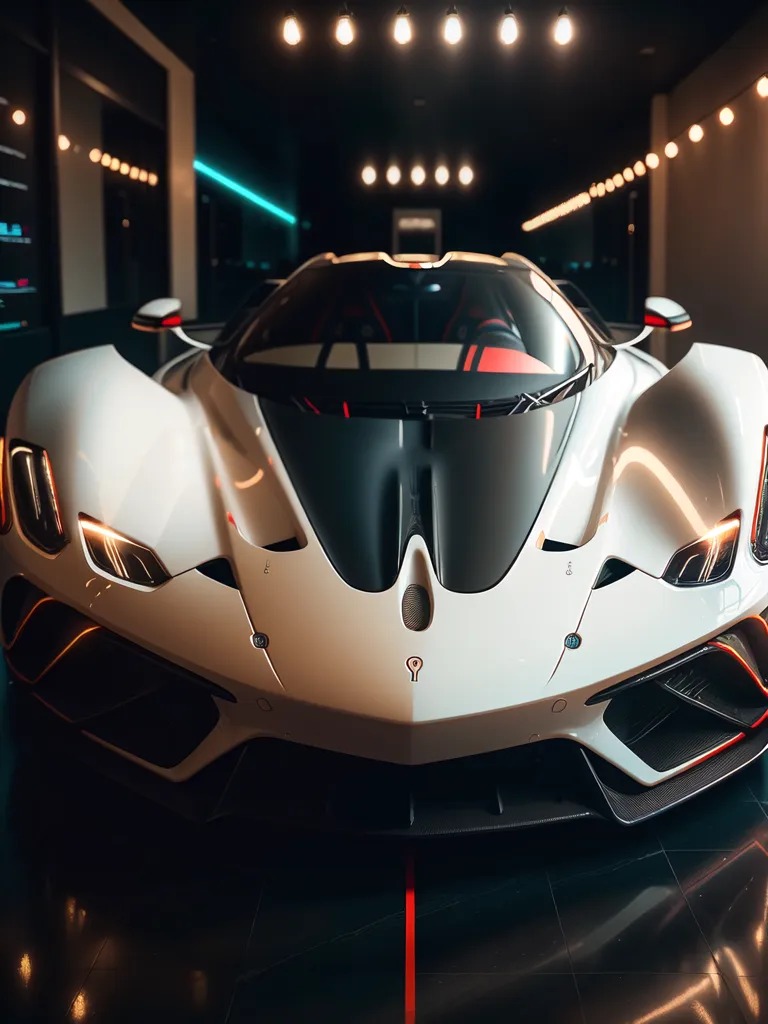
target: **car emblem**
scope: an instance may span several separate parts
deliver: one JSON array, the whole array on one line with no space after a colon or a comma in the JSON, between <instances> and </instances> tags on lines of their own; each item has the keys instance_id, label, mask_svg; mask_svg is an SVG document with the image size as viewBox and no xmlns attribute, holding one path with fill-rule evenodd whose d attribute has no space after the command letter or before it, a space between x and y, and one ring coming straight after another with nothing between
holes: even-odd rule
<instances>
[{"instance_id":1,"label":"car emblem","mask_svg":"<svg viewBox=\"0 0 768 1024\"><path fill-rule=\"evenodd\" d=\"M251 638L251 641L254 647L258 649L266 649L269 644L269 639L267 635L262 633L254 633Z\"/></svg>"},{"instance_id":2,"label":"car emblem","mask_svg":"<svg viewBox=\"0 0 768 1024\"><path fill-rule=\"evenodd\" d=\"M580 647L582 640L579 634L575 633L571 633L566 636L564 643L565 647L570 650L574 650Z\"/></svg>"},{"instance_id":3,"label":"car emblem","mask_svg":"<svg viewBox=\"0 0 768 1024\"><path fill-rule=\"evenodd\" d=\"M408 657L405 663L411 675L411 682L417 682L419 673L423 666L423 661L419 656Z\"/></svg>"}]
</instances>

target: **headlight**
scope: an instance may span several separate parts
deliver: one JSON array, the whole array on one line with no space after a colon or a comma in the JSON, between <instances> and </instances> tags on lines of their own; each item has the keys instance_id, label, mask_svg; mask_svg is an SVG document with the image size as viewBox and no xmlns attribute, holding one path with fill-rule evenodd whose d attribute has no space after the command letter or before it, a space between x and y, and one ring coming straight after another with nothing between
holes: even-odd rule
<instances>
[{"instance_id":1,"label":"headlight","mask_svg":"<svg viewBox=\"0 0 768 1024\"><path fill-rule=\"evenodd\" d=\"M0 436L0 534L7 533L11 525L10 507L9 498L7 494L6 483L5 439Z\"/></svg>"},{"instance_id":2,"label":"headlight","mask_svg":"<svg viewBox=\"0 0 768 1024\"><path fill-rule=\"evenodd\" d=\"M9 445L10 475L13 487L13 496L21 532L35 547L48 554L57 555L68 542L62 523L57 495L51 466L47 451L41 447L14 439Z\"/></svg>"},{"instance_id":3,"label":"headlight","mask_svg":"<svg viewBox=\"0 0 768 1024\"><path fill-rule=\"evenodd\" d=\"M83 541L91 560L107 574L121 580L148 587L156 587L170 579L170 575L155 554L148 548L122 535L113 529L84 516L80 516L80 524Z\"/></svg>"},{"instance_id":4,"label":"headlight","mask_svg":"<svg viewBox=\"0 0 768 1024\"><path fill-rule=\"evenodd\" d=\"M760 486L755 513L751 540L753 553L758 562L764 563L768 562L768 507L768 474L766 470L768 463L766 456L768 452L768 428L764 434L761 473L760 478Z\"/></svg>"},{"instance_id":5,"label":"headlight","mask_svg":"<svg viewBox=\"0 0 768 1024\"><path fill-rule=\"evenodd\" d=\"M740 513L737 512L726 518L701 538L676 552L662 577L666 582L679 587L697 586L714 583L725 578L730 574L735 556L740 527Z\"/></svg>"}]
</instances>

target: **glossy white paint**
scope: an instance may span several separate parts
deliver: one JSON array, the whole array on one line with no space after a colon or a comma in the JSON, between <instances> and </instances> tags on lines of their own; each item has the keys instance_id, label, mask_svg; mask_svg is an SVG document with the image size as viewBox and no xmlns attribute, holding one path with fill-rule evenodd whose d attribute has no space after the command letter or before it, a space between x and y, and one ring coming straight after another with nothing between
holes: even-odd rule
<instances>
[{"instance_id":1,"label":"glossy white paint","mask_svg":"<svg viewBox=\"0 0 768 1024\"><path fill-rule=\"evenodd\" d=\"M602 723L602 706L584 706L591 693L662 661L768 605L768 571L751 559L748 537L759 481L762 437L768 412L768 370L758 358L736 350L697 345L671 372L643 353L621 350L609 370L579 397L579 412L564 444L559 472L513 569L491 590L476 594L449 593L437 581L423 539L412 538L397 584L382 594L361 593L349 587L331 566L297 498L254 397L225 382L205 355L186 357L150 380L107 348L75 353L39 367L26 379L13 402L7 434L47 447L54 467L65 526L73 541L56 559L40 555L14 529L0 540L0 584L19 571L44 590L135 642L231 690L239 704L221 704L221 723L191 757L163 775L183 780L245 739L266 734L392 762L419 763L477 753L552 737L572 737L649 786L678 772L656 773L629 751ZM123 585L90 566L75 528L80 511L153 548L175 578L154 592ZM733 575L722 583L692 590L675 589L659 579L674 552L738 509L743 523ZM413 581L426 585L433 595L433 620L422 634L406 630L399 614L402 592ZM194 572L196 565L221 555L231 558L243 595ZM642 570L602 590L591 590L604 560L615 555ZM263 546L295 535L299 551L269 552ZM566 553L541 550L541 537L579 545ZM254 629L271 637L268 652L254 649L249 639ZM414 655L424 662L415 685L405 664ZM579 650L565 650L563 638L574 631L583 638ZM552 415L545 408L525 415Z\"/></svg>"}]
</instances>

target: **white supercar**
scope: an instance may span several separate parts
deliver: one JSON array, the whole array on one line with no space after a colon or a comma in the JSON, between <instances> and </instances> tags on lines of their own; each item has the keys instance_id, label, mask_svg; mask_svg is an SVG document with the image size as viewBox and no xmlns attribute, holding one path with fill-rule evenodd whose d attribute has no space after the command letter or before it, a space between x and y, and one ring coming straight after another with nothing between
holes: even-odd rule
<instances>
[{"instance_id":1,"label":"white supercar","mask_svg":"<svg viewBox=\"0 0 768 1024\"><path fill-rule=\"evenodd\" d=\"M0 460L0 619L14 707L35 720L24 734L47 744L48 730L113 776L201 818L237 813L393 833L428 834L510 827L600 815L631 824L681 802L749 764L768 746L768 513L764 514L768 371L757 355L699 343L671 370L633 346L653 328L680 330L691 321L670 299L648 299L642 335L620 345L527 259L454 253L439 257L366 254L311 259L258 306L235 317L212 346L186 337L178 302L162 299L139 310L134 327L174 331L197 346L149 379L107 346L59 357L33 370L13 398Z\"/></svg>"}]
</instances>

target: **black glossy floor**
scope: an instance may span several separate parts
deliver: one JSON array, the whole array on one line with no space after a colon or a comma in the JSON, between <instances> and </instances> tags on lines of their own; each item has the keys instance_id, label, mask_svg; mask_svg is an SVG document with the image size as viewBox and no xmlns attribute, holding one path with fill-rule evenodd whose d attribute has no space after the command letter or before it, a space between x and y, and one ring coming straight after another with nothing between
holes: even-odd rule
<instances>
[{"instance_id":1,"label":"black glossy floor","mask_svg":"<svg viewBox=\"0 0 768 1024\"><path fill-rule=\"evenodd\" d=\"M412 856L415 880L415 1022L598 1024L768 1024L768 761L650 827L631 830L591 825L415 845L387 844L265 831L247 822L224 822L203 830L188 826L95 778L79 767L19 758L4 725L0 731L0 1023L78 1021L141 1024L315 1022L366 1024L406 1021L405 862Z\"/></svg>"}]
</instances>

